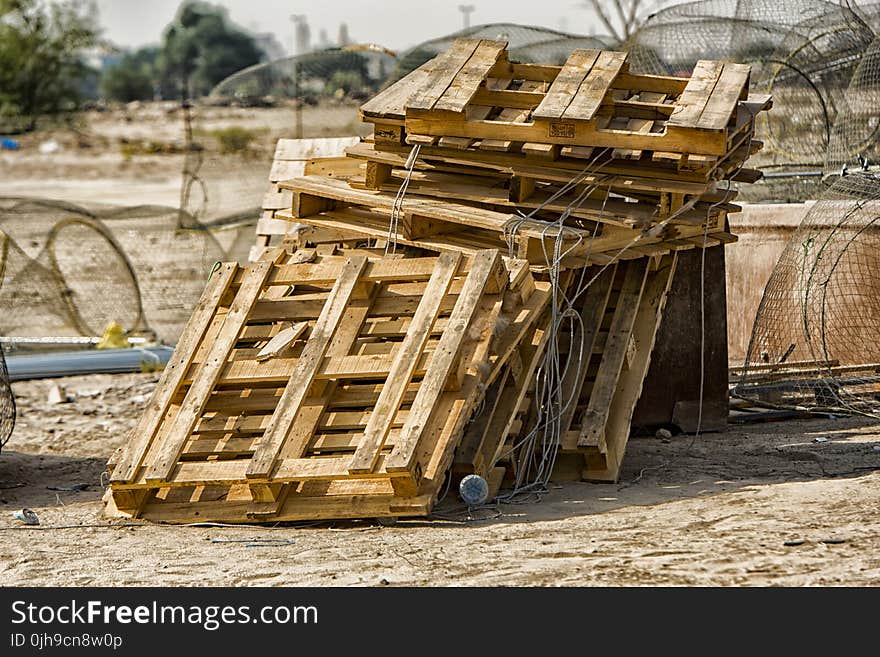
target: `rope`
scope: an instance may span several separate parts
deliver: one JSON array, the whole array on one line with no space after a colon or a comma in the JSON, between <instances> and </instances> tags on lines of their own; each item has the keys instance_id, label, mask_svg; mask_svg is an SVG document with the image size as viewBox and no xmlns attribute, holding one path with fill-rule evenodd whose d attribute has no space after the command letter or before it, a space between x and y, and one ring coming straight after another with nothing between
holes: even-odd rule
<instances>
[{"instance_id":1,"label":"rope","mask_svg":"<svg viewBox=\"0 0 880 657\"><path fill-rule=\"evenodd\" d=\"M385 248L385 255L396 253L398 234L398 227L400 218L403 213L403 206L406 194L410 183L414 168L419 156L421 145L416 143L412 148L405 164L406 175L397 192L392 208L388 230L388 236Z\"/></svg>"}]
</instances>

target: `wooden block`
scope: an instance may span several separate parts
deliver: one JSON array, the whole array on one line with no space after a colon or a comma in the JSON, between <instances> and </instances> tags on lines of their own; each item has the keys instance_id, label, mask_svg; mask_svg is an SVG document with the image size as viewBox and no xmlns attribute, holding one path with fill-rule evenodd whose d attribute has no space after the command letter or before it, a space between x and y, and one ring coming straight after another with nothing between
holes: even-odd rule
<instances>
[{"instance_id":1,"label":"wooden block","mask_svg":"<svg viewBox=\"0 0 880 657\"><path fill-rule=\"evenodd\" d=\"M365 184L367 189L378 190L391 179L392 167L386 164L369 161L366 165L366 169Z\"/></svg>"},{"instance_id":2,"label":"wooden block","mask_svg":"<svg viewBox=\"0 0 880 657\"><path fill-rule=\"evenodd\" d=\"M293 200L292 213L295 218L305 218L327 210L332 210L335 206L335 200L302 192L298 192L293 195Z\"/></svg>"},{"instance_id":3,"label":"wooden block","mask_svg":"<svg viewBox=\"0 0 880 657\"><path fill-rule=\"evenodd\" d=\"M256 357L256 362L262 362L278 356L291 346L291 344L303 334L309 325L304 322L299 322L282 330L271 339L260 351Z\"/></svg>"}]
</instances>

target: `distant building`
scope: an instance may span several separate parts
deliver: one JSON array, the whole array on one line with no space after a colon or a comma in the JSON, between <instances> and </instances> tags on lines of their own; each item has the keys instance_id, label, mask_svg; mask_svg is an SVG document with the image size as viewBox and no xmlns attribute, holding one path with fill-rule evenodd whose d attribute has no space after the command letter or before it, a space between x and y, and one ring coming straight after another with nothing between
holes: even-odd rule
<instances>
[{"instance_id":1,"label":"distant building","mask_svg":"<svg viewBox=\"0 0 880 657\"><path fill-rule=\"evenodd\" d=\"M340 24L338 36L338 46L343 47L347 46L351 44L351 39L349 33L347 24L343 22Z\"/></svg>"},{"instance_id":2,"label":"distant building","mask_svg":"<svg viewBox=\"0 0 880 657\"><path fill-rule=\"evenodd\" d=\"M295 55L302 55L312 51L310 33L310 29L305 15L297 14L299 15L292 15L291 18L295 25Z\"/></svg>"},{"instance_id":3,"label":"distant building","mask_svg":"<svg viewBox=\"0 0 880 657\"><path fill-rule=\"evenodd\" d=\"M255 33L251 35L254 39L257 46L264 54L266 61L274 61L285 57L286 53L284 48L273 33Z\"/></svg>"}]
</instances>

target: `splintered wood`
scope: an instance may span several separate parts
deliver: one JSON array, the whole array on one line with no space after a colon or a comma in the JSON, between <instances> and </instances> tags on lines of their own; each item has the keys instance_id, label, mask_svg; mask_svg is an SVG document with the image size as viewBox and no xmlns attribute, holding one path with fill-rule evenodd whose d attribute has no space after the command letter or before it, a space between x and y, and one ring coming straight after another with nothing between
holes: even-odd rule
<instances>
[{"instance_id":1,"label":"splintered wood","mask_svg":"<svg viewBox=\"0 0 880 657\"><path fill-rule=\"evenodd\" d=\"M535 282L525 262L504 262L498 251L482 251L470 258L452 253L420 258L384 257L370 250L350 250L331 255L279 253L275 261L266 259L243 268L229 263L214 273L161 379L149 407L111 467L111 502L120 512L162 521L214 520L227 522L394 515L426 515L430 510L474 409L497 379L506 373L508 362L549 301L549 285ZM492 459L482 459L471 469L489 478ZM476 451L495 453L499 448L488 436Z\"/></svg>"},{"instance_id":2,"label":"splintered wood","mask_svg":"<svg viewBox=\"0 0 880 657\"><path fill-rule=\"evenodd\" d=\"M727 228L727 214L739 211L731 183L752 183L762 175L744 165L763 144L753 138L756 114L771 107L770 97L749 95L749 66L701 60L690 79L633 74L622 52L576 50L562 67L511 62L504 41L459 38L451 47L362 105L361 118L375 128L367 140L281 140L250 266L225 265L213 274L145 413L111 466L109 507L128 515L175 522L211 520L229 522L428 515L441 490L470 473L486 478L493 496L504 478L523 482L527 465L548 457L588 480L616 482L680 251L736 241ZM551 400L535 380L549 369L560 372Z\"/></svg>"}]
</instances>

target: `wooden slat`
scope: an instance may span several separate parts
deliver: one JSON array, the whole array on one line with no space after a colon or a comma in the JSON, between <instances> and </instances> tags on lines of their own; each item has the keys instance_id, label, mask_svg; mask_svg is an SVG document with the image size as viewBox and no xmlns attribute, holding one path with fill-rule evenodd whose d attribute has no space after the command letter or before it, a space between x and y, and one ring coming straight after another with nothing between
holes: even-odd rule
<instances>
[{"instance_id":1,"label":"wooden slat","mask_svg":"<svg viewBox=\"0 0 880 657\"><path fill-rule=\"evenodd\" d=\"M649 273L635 319L631 342L635 347L635 352L617 382L615 392L609 407L605 430L605 470L594 470L588 467L584 474L585 479L616 482L630 432L631 420L647 374L655 341L667 295L674 274L677 258L675 253L664 257L658 269Z\"/></svg>"},{"instance_id":2,"label":"wooden slat","mask_svg":"<svg viewBox=\"0 0 880 657\"><path fill-rule=\"evenodd\" d=\"M646 280L648 258L640 258L628 262L626 272L621 291L616 301L616 307L600 364L592 390L588 407L584 415L577 447L601 446L610 405L625 362L632 335L633 325Z\"/></svg>"},{"instance_id":3,"label":"wooden slat","mask_svg":"<svg viewBox=\"0 0 880 657\"><path fill-rule=\"evenodd\" d=\"M562 69L551 85L544 99L533 112L534 118L549 119L556 119L561 118L599 57L601 51L595 50L578 50L572 52Z\"/></svg>"},{"instance_id":4,"label":"wooden slat","mask_svg":"<svg viewBox=\"0 0 880 657\"><path fill-rule=\"evenodd\" d=\"M563 408L560 419L560 431L563 436L570 428L580 400L594 346L599 332L611 292L617 265L611 265L591 284L584 295L580 312L580 330L574 332L574 341L570 348L569 364L562 381L561 390Z\"/></svg>"},{"instance_id":5,"label":"wooden slat","mask_svg":"<svg viewBox=\"0 0 880 657\"><path fill-rule=\"evenodd\" d=\"M606 93L621 70L628 54L622 52L602 51L599 55L590 71L578 89L574 97L563 113L562 118L574 120L592 120L595 116L605 97Z\"/></svg>"},{"instance_id":6,"label":"wooden slat","mask_svg":"<svg viewBox=\"0 0 880 657\"><path fill-rule=\"evenodd\" d=\"M416 452L436 410L449 378L457 364L457 358L470 325L476 313L482 298L500 263L500 252L492 250L479 253L474 259L463 289L454 308L447 327L434 354L409 413L406 423L401 431L401 440L395 447L386 463L387 471L411 471Z\"/></svg>"},{"instance_id":7,"label":"wooden slat","mask_svg":"<svg viewBox=\"0 0 880 657\"><path fill-rule=\"evenodd\" d=\"M331 292L290 377L266 433L247 469L247 477L252 478L264 478L268 477L298 415L315 375L322 363L341 318L358 285L359 279L366 266L367 260L364 256L355 256L348 260ZM303 444L297 451L301 454L307 445Z\"/></svg>"},{"instance_id":8,"label":"wooden slat","mask_svg":"<svg viewBox=\"0 0 880 657\"><path fill-rule=\"evenodd\" d=\"M261 362L278 356L292 344L307 328L307 323L301 322L283 329L276 334L260 351L256 357L257 362Z\"/></svg>"},{"instance_id":9,"label":"wooden slat","mask_svg":"<svg viewBox=\"0 0 880 657\"><path fill-rule=\"evenodd\" d=\"M166 415L173 399L181 385L205 333L212 322L218 303L228 290L238 267L235 263L226 263L212 275L181 335L172 357L163 370L150 403L132 432L110 476L110 483L121 483L133 480L149 447Z\"/></svg>"},{"instance_id":10,"label":"wooden slat","mask_svg":"<svg viewBox=\"0 0 880 657\"><path fill-rule=\"evenodd\" d=\"M480 39L468 39L464 38L455 40L451 48L437 56L433 61L433 67L421 87L409 100L406 104L406 108L429 110L433 108L435 104L443 95L458 73L474 53L480 43Z\"/></svg>"},{"instance_id":11,"label":"wooden slat","mask_svg":"<svg viewBox=\"0 0 880 657\"><path fill-rule=\"evenodd\" d=\"M693 128L698 126L698 122L711 94L717 83L723 69L723 63L718 61L699 60L694 68L693 73L679 99L667 125L675 127Z\"/></svg>"},{"instance_id":12,"label":"wooden slat","mask_svg":"<svg viewBox=\"0 0 880 657\"><path fill-rule=\"evenodd\" d=\"M390 372L365 431L363 440L352 459L349 471L355 473L364 473L372 470L378 459L392 422L414 373L419 357L430 337L431 329L439 314L442 299L450 288L461 258L460 254L446 253L439 257L434 274L426 286L422 300L415 313L405 339L394 359Z\"/></svg>"},{"instance_id":13,"label":"wooden slat","mask_svg":"<svg viewBox=\"0 0 880 657\"><path fill-rule=\"evenodd\" d=\"M744 89L747 89L750 70L750 66L742 64L730 63L725 63L717 83L710 95L697 123L698 128L710 130L723 130L729 122L736 108Z\"/></svg>"},{"instance_id":14,"label":"wooden slat","mask_svg":"<svg viewBox=\"0 0 880 657\"><path fill-rule=\"evenodd\" d=\"M166 436L152 463L148 467L145 477L149 482L159 482L169 479L185 443L194 429L221 374L228 358L261 291L274 263L265 261L251 264L219 331L210 348L196 380L187 392L181 407L173 421Z\"/></svg>"},{"instance_id":15,"label":"wooden slat","mask_svg":"<svg viewBox=\"0 0 880 657\"><path fill-rule=\"evenodd\" d=\"M368 120L372 118L386 118L394 120L403 120L405 116L405 106L413 94L426 84L435 65L435 60L429 60L407 75L379 93L361 106L360 111L362 117Z\"/></svg>"},{"instance_id":16,"label":"wooden slat","mask_svg":"<svg viewBox=\"0 0 880 657\"><path fill-rule=\"evenodd\" d=\"M486 78L490 70L504 53L507 45L506 41L496 41L483 39L479 44L472 55L454 78L449 86L433 106L434 110L440 111L463 112L470 102Z\"/></svg>"}]
</instances>

